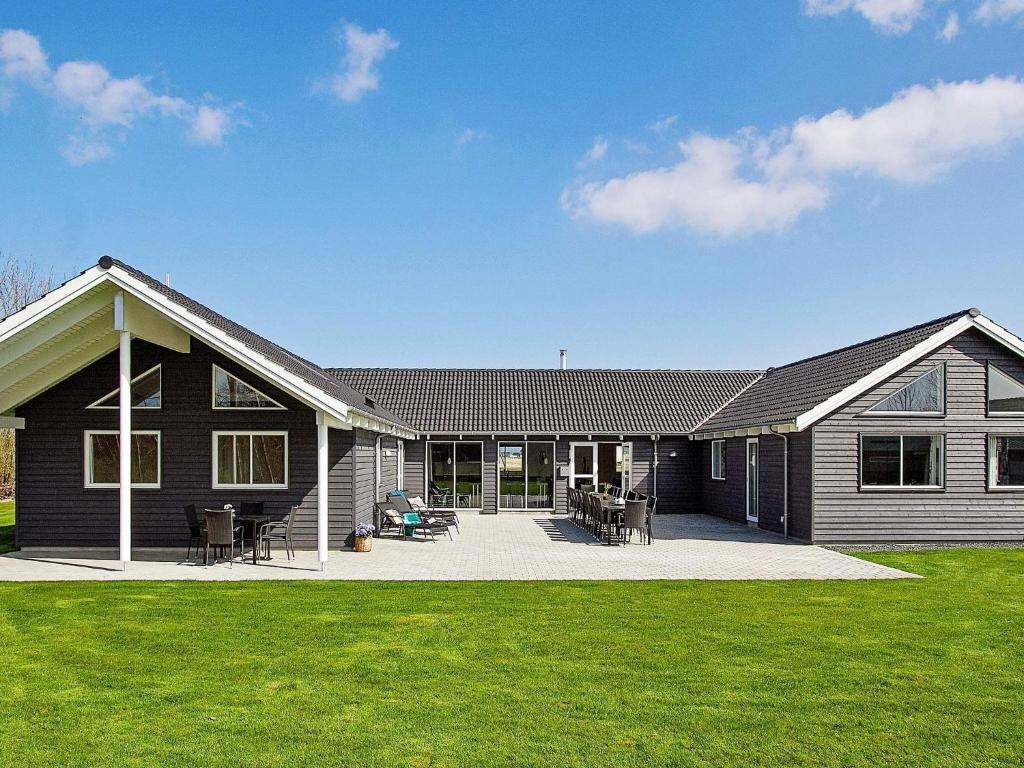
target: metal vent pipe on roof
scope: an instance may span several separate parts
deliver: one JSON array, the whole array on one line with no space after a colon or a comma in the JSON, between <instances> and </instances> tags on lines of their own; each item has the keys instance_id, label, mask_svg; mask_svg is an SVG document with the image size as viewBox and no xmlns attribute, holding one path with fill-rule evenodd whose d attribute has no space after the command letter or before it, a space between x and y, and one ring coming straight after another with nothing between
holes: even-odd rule
<instances>
[{"instance_id":1,"label":"metal vent pipe on roof","mask_svg":"<svg viewBox=\"0 0 1024 768\"><path fill-rule=\"evenodd\" d=\"M560 349L560 370L567 370L567 349Z\"/></svg>"}]
</instances>

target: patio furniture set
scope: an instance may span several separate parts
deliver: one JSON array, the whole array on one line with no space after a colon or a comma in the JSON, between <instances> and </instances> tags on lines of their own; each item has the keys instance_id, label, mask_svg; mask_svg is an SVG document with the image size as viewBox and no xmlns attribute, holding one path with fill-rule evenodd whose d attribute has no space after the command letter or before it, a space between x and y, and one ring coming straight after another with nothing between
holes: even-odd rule
<instances>
[{"instance_id":1,"label":"patio furniture set","mask_svg":"<svg viewBox=\"0 0 1024 768\"><path fill-rule=\"evenodd\" d=\"M432 540L436 540L438 534L452 536L451 531L452 527L459 533L459 519L456 511L435 509L425 504L421 498L408 496L405 490L390 491L386 496L385 501L375 504L375 514L378 520L377 530L382 534L390 531L404 539L415 538L417 533Z\"/></svg>"},{"instance_id":2,"label":"patio furniture set","mask_svg":"<svg viewBox=\"0 0 1024 768\"><path fill-rule=\"evenodd\" d=\"M289 560L294 556L293 529L299 506L292 506L283 520L274 520L264 512L264 502L242 502L238 511L230 504L220 508L205 508L200 511L195 504L184 505L184 510L190 533L190 539L185 559L190 559L194 545L197 557L202 549L204 565L209 565L210 548L214 548L214 562L216 563L218 550L222 559L226 553L228 562L231 567L236 556L236 543L238 556L244 558L247 537L251 548L252 564L257 565L262 560L270 560L272 541L282 543Z\"/></svg>"},{"instance_id":3,"label":"patio furniture set","mask_svg":"<svg viewBox=\"0 0 1024 768\"><path fill-rule=\"evenodd\" d=\"M624 544L630 541L634 531L638 532L641 543L651 544L653 540L653 519L658 498L641 494L634 490L623 493L621 488L609 486L604 493L596 492L593 485L582 484L577 488L570 487L568 491L569 513L571 521L587 530L599 539L604 539L607 545Z\"/></svg>"}]
</instances>

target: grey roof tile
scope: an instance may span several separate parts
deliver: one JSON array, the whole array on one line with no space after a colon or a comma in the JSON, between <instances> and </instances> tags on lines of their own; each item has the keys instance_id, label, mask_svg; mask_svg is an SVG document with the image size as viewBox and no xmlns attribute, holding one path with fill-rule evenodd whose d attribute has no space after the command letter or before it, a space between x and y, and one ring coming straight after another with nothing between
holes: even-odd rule
<instances>
[{"instance_id":1,"label":"grey roof tile","mask_svg":"<svg viewBox=\"0 0 1024 768\"><path fill-rule=\"evenodd\" d=\"M263 337L131 266L116 259L110 259L110 263L116 265L147 286L210 324L234 340L243 344L328 395L363 413L412 429L409 424L377 403L368 403L366 395L314 364Z\"/></svg>"},{"instance_id":2,"label":"grey roof tile","mask_svg":"<svg viewBox=\"0 0 1024 768\"><path fill-rule=\"evenodd\" d=\"M661 434L687 433L760 375L759 371L666 370L333 368L328 370L353 387L367 393L421 431L430 433Z\"/></svg>"},{"instance_id":3,"label":"grey roof tile","mask_svg":"<svg viewBox=\"0 0 1024 768\"><path fill-rule=\"evenodd\" d=\"M974 310L964 310L950 315L837 350L767 370L766 374L700 426L700 431L718 431L792 421L883 365Z\"/></svg>"}]
</instances>

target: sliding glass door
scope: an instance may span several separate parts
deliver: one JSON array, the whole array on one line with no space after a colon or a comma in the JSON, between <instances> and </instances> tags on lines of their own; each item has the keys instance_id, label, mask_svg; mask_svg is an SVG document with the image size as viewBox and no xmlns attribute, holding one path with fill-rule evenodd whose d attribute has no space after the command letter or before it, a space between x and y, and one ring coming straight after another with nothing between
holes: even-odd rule
<instances>
[{"instance_id":1,"label":"sliding glass door","mask_svg":"<svg viewBox=\"0 0 1024 768\"><path fill-rule=\"evenodd\" d=\"M498 509L503 510L552 510L554 505L555 447L553 442L501 442L498 448Z\"/></svg>"},{"instance_id":2,"label":"sliding glass door","mask_svg":"<svg viewBox=\"0 0 1024 768\"><path fill-rule=\"evenodd\" d=\"M482 505L482 442L453 442L428 442L427 481L427 502L432 507L444 509L480 509Z\"/></svg>"}]
</instances>

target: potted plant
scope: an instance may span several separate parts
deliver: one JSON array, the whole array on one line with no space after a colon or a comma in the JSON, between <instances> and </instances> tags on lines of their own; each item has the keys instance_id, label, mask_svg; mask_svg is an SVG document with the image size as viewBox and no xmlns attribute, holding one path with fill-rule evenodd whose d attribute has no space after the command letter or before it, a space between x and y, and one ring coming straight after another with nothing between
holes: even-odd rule
<instances>
[{"instance_id":1,"label":"potted plant","mask_svg":"<svg viewBox=\"0 0 1024 768\"><path fill-rule=\"evenodd\" d=\"M366 523L361 523L357 525L354 534L354 551L359 552L367 552L371 551L372 547L373 536L376 530L374 525Z\"/></svg>"}]
</instances>

